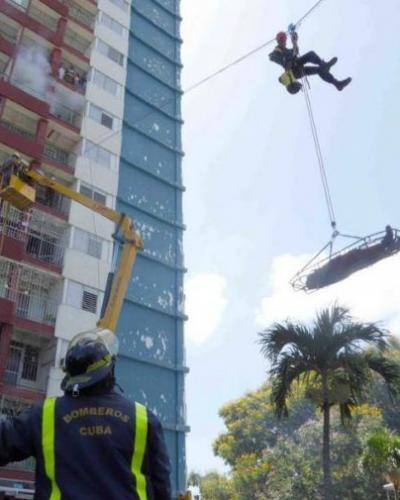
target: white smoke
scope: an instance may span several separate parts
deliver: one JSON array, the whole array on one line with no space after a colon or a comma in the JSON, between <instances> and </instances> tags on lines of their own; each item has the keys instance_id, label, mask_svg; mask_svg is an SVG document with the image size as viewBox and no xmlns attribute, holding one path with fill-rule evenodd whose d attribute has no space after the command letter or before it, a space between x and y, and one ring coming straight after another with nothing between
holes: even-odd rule
<instances>
[{"instance_id":1,"label":"white smoke","mask_svg":"<svg viewBox=\"0 0 400 500\"><path fill-rule=\"evenodd\" d=\"M16 59L13 77L13 82L26 91L48 102L52 111L60 107L60 104L75 112L81 112L85 103L85 98L81 95L75 92L69 92L60 85L56 86L56 82L52 74L52 69L50 64L48 51L44 47L33 43L29 46L22 46L18 52Z\"/></svg>"},{"instance_id":2,"label":"white smoke","mask_svg":"<svg viewBox=\"0 0 400 500\"><path fill-rule=\"evenodd\" d=\"M47 50L38 45L34 45L28 46L22 46L19 50L16 59L14 71L13 80L17 85L24 87L27 91L37 95L45 99L50 87L53 83L53 79L51 75L51 67L48 58Z\"/></svg>"}]
</instances>

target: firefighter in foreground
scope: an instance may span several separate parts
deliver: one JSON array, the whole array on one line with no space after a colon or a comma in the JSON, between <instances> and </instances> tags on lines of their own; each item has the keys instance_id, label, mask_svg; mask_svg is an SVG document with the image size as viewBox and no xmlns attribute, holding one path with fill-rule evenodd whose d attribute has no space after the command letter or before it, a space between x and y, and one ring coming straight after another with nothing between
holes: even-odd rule
<instances>
[{"instance_id":1,"label":"firefighter in foreground","mask_svg":"<svg viewBox=\"0 0 400 500\"><path fill-rule=\"evenodd\" d=\"M0 423L0 465L34 456L37 461L35 499L40 500L171 500L170 466L161 425L155 415L138 403L132 403L114 391L115 381L114 373L115 357L105 334L97 331L80 334L71 341L64 363L65 376L62 382L63 397L46 399L42 405L35 406L25 413Z\"/></svg>"},{"instance_id":2,"label":"firefighter in foreground","mask_svg":"<svg viewBox=\"0 0 400 500\"><path fill-rule=\"evenodd\" d=\"M297 42L298 36L294 31L291 36L293 44L291 49L287 47L287 36L285 32L279 32L276 37L277 45L273 52L269 56L270 60L280 65L285 69L285 73L280 77L280 81L285 85L290 93L297 93L301 88L301 83L296 81L302 77L318 74L320 78L329 83L334 85L340 92L351 82L352 78L347 78L343 80L337 80L330 72L331 67L337 62L337 57L332 58L331 60L326 62L321 59L315 52L311 51L299 57L299 52Z\"/></svg>"}]
</instances>

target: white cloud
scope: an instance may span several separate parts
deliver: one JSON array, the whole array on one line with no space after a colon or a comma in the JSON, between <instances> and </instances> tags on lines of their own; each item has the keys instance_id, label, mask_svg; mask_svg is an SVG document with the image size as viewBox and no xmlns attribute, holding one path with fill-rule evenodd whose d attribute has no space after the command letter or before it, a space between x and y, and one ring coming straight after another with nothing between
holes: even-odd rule
<instances>
[{"instance_id":1,"label":"white cloud","mask_svg":"<svg viewBox=\"0 0 400 500\"><path fill-rule=\"evenodd\" d=\"M227 285L226 280L222 275L216 274L201 274L189 279L185 287L186 301L186 312L189 317L186 327L186 335L192 341L199 344L207 340L216 330L219 324L227 304L227 300L225 294Z\"/></svg>"},{"instance_id":2,"label":"white cloud","mask_svg":"<svg viewBox=\"0 0 400 500\"><path fill-rule=\"evenodd\" d=\"M264 328L274 321L280 321L290 318L307 321L313 318L316 312L322 308L330 305L335 301L350 308L353 316L364 321L380 321L394 333L400 330L400 260L398 256L386 259L372 266L354 274L346 280L311 294L307 294L301 291L295 292L290 286L289 281L298 270L309 260L310 256L283 255L274 259L269 279L271 292L262 299L260 308L257 312L257 323Z\"/></svg>"}]
</instances>

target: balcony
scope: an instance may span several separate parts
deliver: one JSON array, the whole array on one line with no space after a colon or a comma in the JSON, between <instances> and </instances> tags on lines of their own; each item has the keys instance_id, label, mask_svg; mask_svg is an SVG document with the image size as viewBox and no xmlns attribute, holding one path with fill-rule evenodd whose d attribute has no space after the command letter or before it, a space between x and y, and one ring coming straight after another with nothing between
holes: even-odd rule
<instances>
[{"instance_id":1,"label":"balcony","mask_svg":"<svg viewBox=\"0 0 400 500\"><path fill-rule=\"evenodd\" d=\"M93 31L96 19L95 15L80 6L72 0L69 4L69 17Z\"/></svg>"},{"instance_id":2,"label":"balcony","mask_svg":"<svg viewBox=\"0 0 400 500\"><path fill-rule=\"evenodd\" d=\"M12 123L2 119L1 121L0 119L0 126L7 128L8 130L29 140L34 140L36 134L14 123Z\"/></svg>"},{"instance_id":3,"label":"balcony","mask_svg":"<svg viewBox=\"0 0 400 500\"><path fill-rule=\"evenodd\" d=\"M82 55L89 58L90 47L92 42L85 39L76 32L68 28L67 29L64 38L64 43L68 46L74 49Z\"/></svg>"},{"instance_id":4,"label":"balcony","mask_svg":"<svg viewBox=\"0 0 400 500\"><path fill-rule=\"evenodd\" d=\"M51 16L42 10L35 6L31 4L29 9L28 14L31 18L50 29L51 31L56 32L58 25L58 19Z\"/></svg>"},{"instance_id":5,"label":"balcony","mask_svg":"<svg viewBox=\"0 0 400 500\"><path fill-rule=\"evenodd\" d=\"M5 22L0 22L0 37L3 38L13 45L17 42L19 29L15 28L10 25L3 23Z\"/></svg>"},{"instance_id":6,"label":"balcony","mask_svg":"<svg viewBox=\"0 0 400 500\"><path fill-rule=\"evenodd\" d=\"M66 198L49 188L42 186L36 186L36 202L40 205L42 205L51 209L54 211L66 216L69 214L70 206L70 201Z\"/></svg>"},{"instance_id":7,"label":"balcony","mask_svg":"<svg viewBox=\"0 0 400 500\"><path fill-rule=\"evenodd\" d=\"M23 243L23 252L28 256L44 263L59 267L62 265L65 247L62 241L65 241L66 229L63 224L55 223L53 218L37 210L33 210L30 214L19 210L3 202L0 208L0 238L7 237Z\"/></svg>"},{"instance_id":8,"label":"balcony","mask_svg":"<svg viewBox=\"0 0 400 500\"><path fill-rule=\"evenodd\" d=\"M16 297L16 305L15 314L18 318L25 319L39 323L46 324L51 326L55 325L58 303L49 299L47 296L41 295L34 296L27 291L17 292Z\"/></svg>"},{"instance_id":9,"label":"balcony","mask_svg":"<svg viewBox=\"0 0 400 500\"><path fill-rule=\"evenodd\" d=\"M61 286L60 288L61 281L48 274L12 261L0 258L0 297L9 300L15 304L15 310L14 314L16 318L51 326L55 325L57 310L60 301L53 298L60 294Z\"/></svg>"},{"instance_id":10,"label":"balcony","mask_svg":"<svg viewBox=\"0 0 400 500\"><path fill-rule=\"evenodd\" d=\"M82 115L78 112L72 109L59 101L55 101L52 105L50 109L50 114L54 117L68 124L77 129L80 129L81 124L82 120Z\"/></svg>"},{"instance_id":11,"label":"balcony","mask_svg":"<svg viewBox=\"0 0 400 500\"><path fill-rule=\"evenodd\" d=\"M76 163L76 154L66 151L48 143L45 143L43 153L43 157L47 159L61 164L71 166L69 167L74 168Z\"/></svg>"},{"instance_id":12,"label":"balcony","mask_svg":"<svg viewBox=\"0 0 400 500\"><path fill-rule=\"evenodd\" d=\"M68 86L84 94L86 90L87 80L87 72L75 67L75 66L63 60L58 71L58 76L60 80L68 84Z\"/></svg>"}]
</instances>

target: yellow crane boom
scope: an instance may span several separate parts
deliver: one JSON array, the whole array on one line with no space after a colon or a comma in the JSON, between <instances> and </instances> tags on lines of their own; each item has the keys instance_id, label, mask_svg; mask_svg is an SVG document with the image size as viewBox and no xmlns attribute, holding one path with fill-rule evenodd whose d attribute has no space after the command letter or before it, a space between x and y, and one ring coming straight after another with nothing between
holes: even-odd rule
<instances>
[{"instance_id":1,"label":"yellow crane boom","mask_svg":"<svg viewBox=\"0 0 400 500\"><path fill-rule=\"evenodd\" d=\"M105 295L105 302L97 326L115 332L134 264L136 259L137 251L143 249L143 243L139 234L135 231L133 220L124 213L120 213L95 201L88 197L75 191L33 168L16 154L15 154L3 164L1 182L0 198L5 200L17 208L25 210L32 206L35 200L35 184L47 187L103 216L116 224L116 230L113 236L116 241L122 244L122 251L116 273L112 275L112 280L108 280L108 288Z\"/></svg>"}]
</instances>

